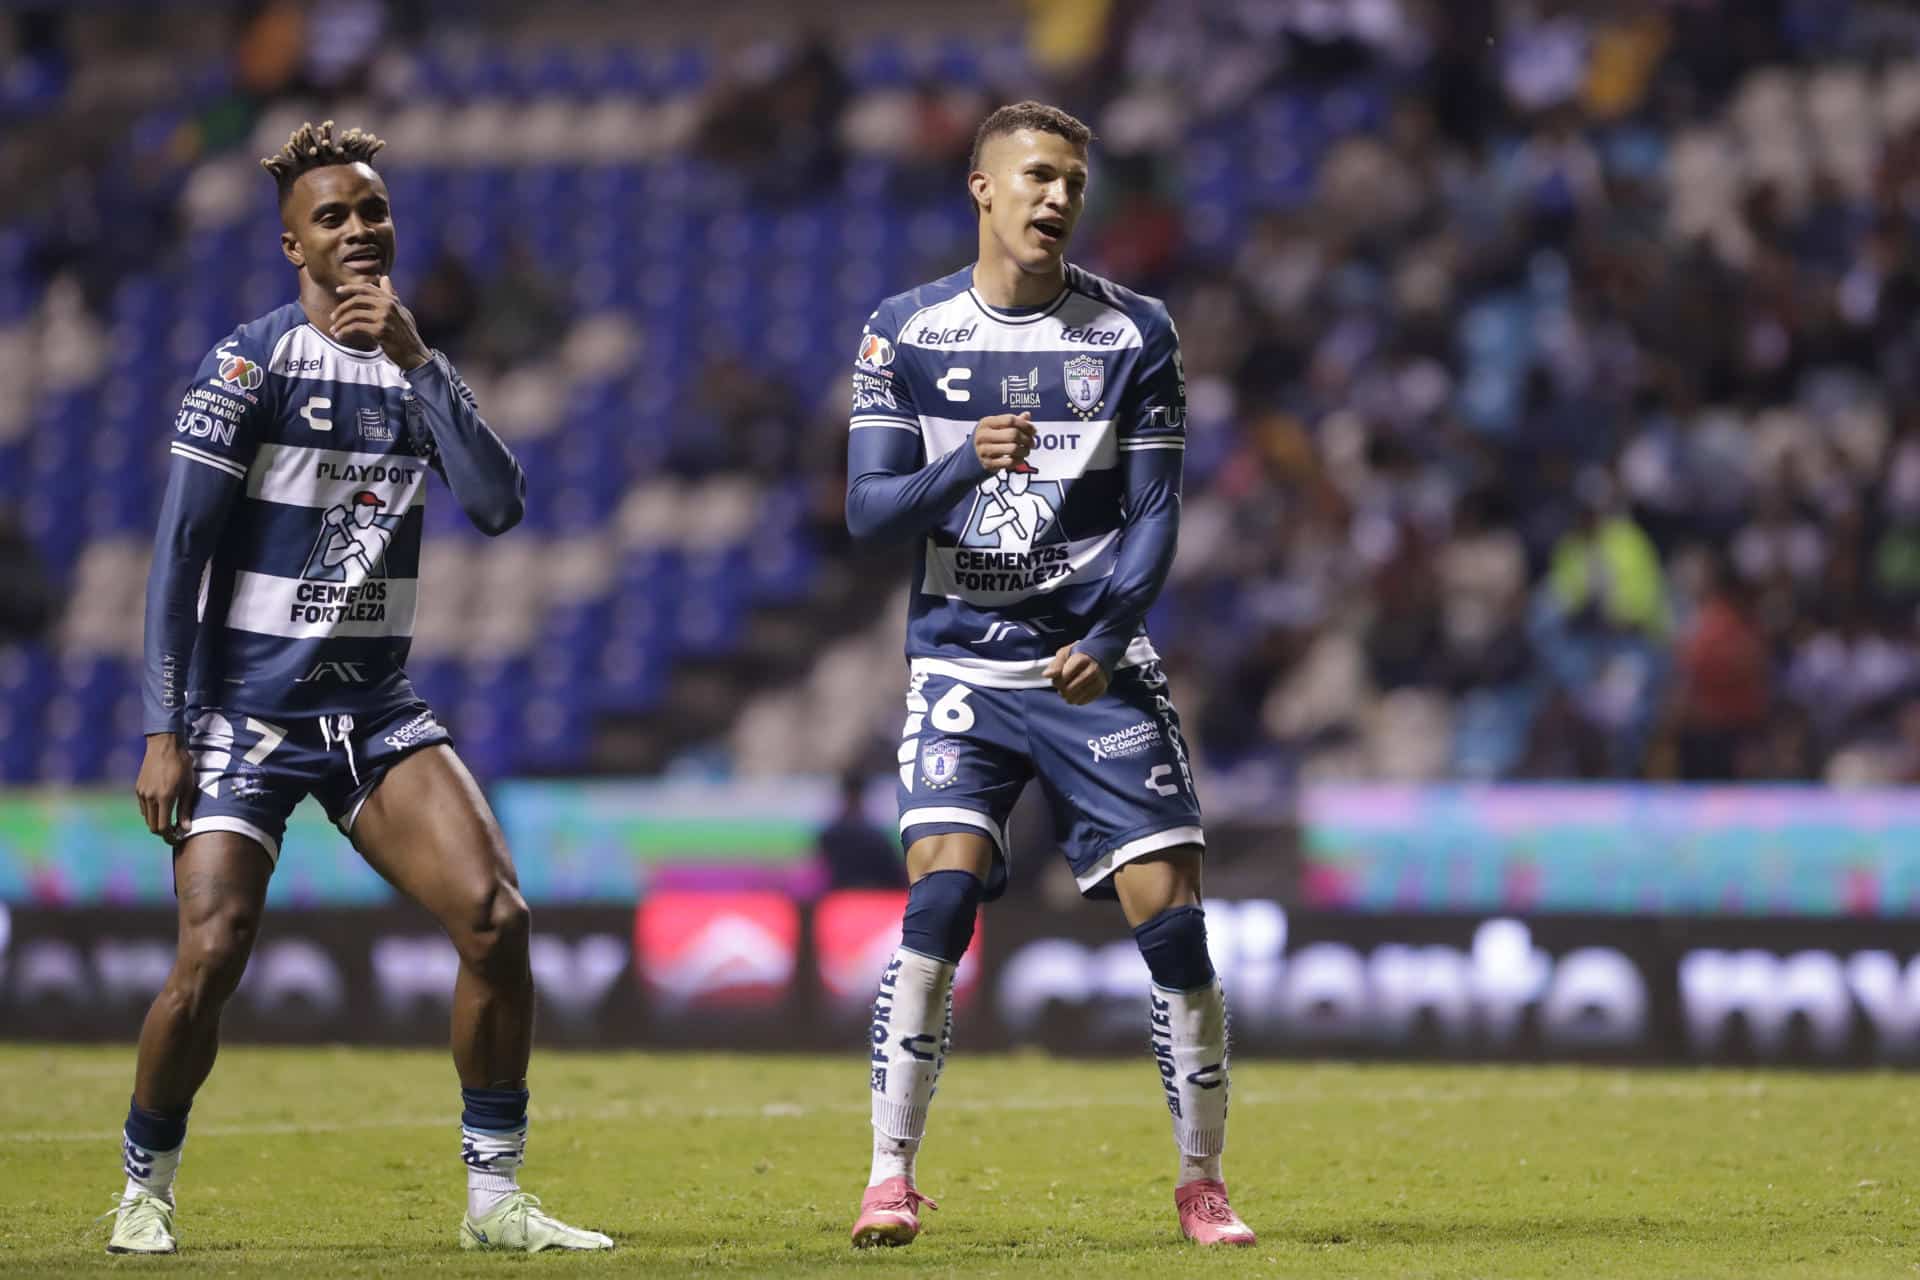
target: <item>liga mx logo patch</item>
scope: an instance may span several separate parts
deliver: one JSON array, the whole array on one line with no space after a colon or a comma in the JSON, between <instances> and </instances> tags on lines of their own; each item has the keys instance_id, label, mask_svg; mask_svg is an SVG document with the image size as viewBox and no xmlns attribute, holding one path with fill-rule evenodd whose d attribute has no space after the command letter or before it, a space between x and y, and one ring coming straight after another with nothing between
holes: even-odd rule
<instances>
[{"instance_id":1,"label":"liga mx logo patch","mask_svg":"<svg viewBox=\"0 0 1920 1280\"><path fill-rule=\"evenodd\" d=\"M960 749L960 743L951 739L941 739L929 744L922 749L920 761L923 780L930 789L942 789L952 784L957 778Z\"/></svg>"},{"instance_id":2,"label":"liga mx logo patch","mask_svg":"<svg viewBox=\"0 0 1920 1280\"><path fill-rule=\"evenodd\" d=\"M237 354L228 354L221 361L218 369L222 381L246 391L257 390L264 380L263 370L257 363Z\"/></svg>"},{"instance_id":3,"label":"liga mx logo patch","mask_svg":"<svg viewBox=\"0 0 1920 1280\"><path fill-rule=\"evenodd\" d=\"M1078 355L1063 362L1063 379L1070 407L1083 420L1091 420L1102 408L1105 376L1103 358L1087 355Z\"/></svg>"},{"instance_id":4,"label":"liga mx logo patch","mask_svg":"<svg viewBox=\"0 0 1920 1280\"><path fill-rule=\"evenodd\" d=\"M894 347L887 339L875 334L868 333L863 336L857 355L857 362L861 367L871 370L880 370L893 363L895 355Z\"/></svg>"}]
</instances>

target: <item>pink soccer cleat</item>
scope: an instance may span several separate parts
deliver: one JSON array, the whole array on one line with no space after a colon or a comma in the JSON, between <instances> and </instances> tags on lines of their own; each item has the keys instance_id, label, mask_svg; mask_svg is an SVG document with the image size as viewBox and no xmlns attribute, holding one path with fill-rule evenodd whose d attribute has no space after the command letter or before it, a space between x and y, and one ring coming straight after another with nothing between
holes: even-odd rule
<instances>
[{"instance_id":1,"label":"pink soccer cleat","mask_svg":"<svg viewBox=\"0 0 1920 1280\"><path fill-rule=\"evenodd\" d=\"M1181 1228L1185 1236L1199 1244L1249 1246L1256 1243L1255 1234L1230 1207L1226 1185L1219 1180L1199 1179L1176 1188L1175 1197Z\"/></svg>"},{"instance_id":2,"label":"pink soccer cleat","mask_svg":"<svg viewBox=\"0 0 1920 1280\"><path fill-rule=\"evenodd\" d=\"M851 1239L855 1247L901 1246L911 1243L920 1231L918 1208L922 1203L931 1209L939 1206L917 1190L905 1176L897 1176L867 1188L863 1196L860 1214L853 1227Z\"/></svg>"}]
</instances>

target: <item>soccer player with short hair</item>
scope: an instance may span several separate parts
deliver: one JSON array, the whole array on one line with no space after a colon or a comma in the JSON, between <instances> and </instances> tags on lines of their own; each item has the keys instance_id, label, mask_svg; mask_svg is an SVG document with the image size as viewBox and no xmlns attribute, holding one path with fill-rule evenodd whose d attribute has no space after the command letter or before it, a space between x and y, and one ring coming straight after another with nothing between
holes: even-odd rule
<instances>
[{"instance_id":1,"label":"soccer player with short hair","mask_svg":"<svg viewBox=\"0 0 1920 1280\"><path fill-rule=\"evenodd\" d=\"M972 936L978 905L1004 891L1012 856L1005 825L1020 790L1037 777L1056 814L1057 831L1083 894L1117 898L1151 972L1149 1029L1180 1157L1175 1199L1182 1232L1202 1244L1252 1244L1255 1237L1230 1207L1221 1172L1228 1098L1225 1000L1209 957L1200 895L1203 836L1198 802L1176 713L1143 621L1172 565L1178 522L1186 395L1176 332L1163 305L1066 263L1063 255L1082 210L1088 178L1089 128L1058 108L1028 101L995 110L979 127L968 181L978 220L978 260L968 268L884 301L865 327L853 372L846 521L856 537L917 543L908 627L909 689L898 759L901 830L912 880L899 948L882 977L871 1030L872 1171L852 1235L855 1245L908 1244L920 1230L914 1164L949 1043L952 978Z\"/></svg>"},{"instance_id":2,"label":"soccer player with short hair","mask_svg":"<svg viewBox=\"0 0 1920 1280\"><path fill-rule=\"evenodd\" d=\"M310 793L380 875L439 919L461 957L453 999L452 1048L462 1090L468 1208L459 1233L462 1248L518 1251L611 1249L610 1238L553 1220L516 1183L525 1145L534 995L529 958L529 914L498 827L480 790L402 670L412 635L427 472L440 474L471 521L489 536L507 532L523 515L524 475L445 356L426 347L389 283L396 234L386 186L370 163L384 143L357 128L336 134L332 122L302 125L279 153L261 161L278 185L284 255L297 271L298 300L238 328L203 360L178 413L146 604L145 756L135 788L146 824L172 846L179 921L177 960L143 1025L124 1143L126 1181L108 1250L118 1254L175 1252L173 1188L192 1100L214 1064L221 1011L244 973L289 813Z\"/></svg>"}]
</instances>

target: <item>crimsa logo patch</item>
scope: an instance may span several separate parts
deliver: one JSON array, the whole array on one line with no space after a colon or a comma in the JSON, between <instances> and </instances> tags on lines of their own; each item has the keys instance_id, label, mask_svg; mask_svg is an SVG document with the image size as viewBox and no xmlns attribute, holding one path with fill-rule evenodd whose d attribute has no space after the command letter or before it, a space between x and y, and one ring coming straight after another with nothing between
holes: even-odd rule
<instances>
[{"instance_id":1,"label":"crimsa logo patch","mask_svg":"<svg viewBox=\"0 0 1920 1280\"><path fill-rule=\"evenodd\" d=\"M396 434L387 419L383 409L379 407L362 407L356 414L361 439L378 442L391 442Z\"/></svg>"},{"instance_id":2,"label":"crimsa logo patch","mask_svg":"<svg viewBox=\"0 0 1920 1280\"><path fill-rule=\"evenodd\" d=\"M1063 362L1062 373L1068 400L1073 411L1084 420L1090 420L1102 409L1105 375L1103 358L1089 355L1078 355Z\"/></svg>"},{"instance_id":3,"label":"crimsa logo patch","mask_svg":"<svg viewBox=\"0 0 1920 1280\"><path fill-rule=\"evenodd\" d=\"M1026 373L1003 376L1001 382L1003 406L1013 409L1030 409L1041 407L1041 398L1038 392L1039 371L1036 365Z\"/></svg>"},{"instance_id":4,"label":"crimsa logo patch","mask_svg":"<svg viewBox=\"0 0 1920 1280\"><path fill-rule=\"evenodd\" d=\"M258 364L237 353L228 353L221 360L219 367L220 376L223 381L242 390L250 391L258 389L264 380L264 372Z\"/></svg>"},{"instance_id":5,"label":"crimsa logo patch","mask_svg":"<svg viewBox=\"0 0 1920 1280\"><path fill-rule=\"evenodd\" d=\"M921 771L926 785L931 789L942 789L952 784L957 778L960 750L959 742L952 739L938 739L923 747L920 755Z\"/></svg>"}]
</instances>

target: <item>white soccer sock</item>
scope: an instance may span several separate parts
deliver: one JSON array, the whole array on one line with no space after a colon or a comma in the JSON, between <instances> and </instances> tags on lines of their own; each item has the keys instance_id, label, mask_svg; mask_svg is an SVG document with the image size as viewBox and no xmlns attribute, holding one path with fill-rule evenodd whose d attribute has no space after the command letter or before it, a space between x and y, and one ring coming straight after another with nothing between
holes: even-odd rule
<instances>
[{"instance_id":1,"label":"white soccer sock","mask_svg":"<svg viewBox=\"0 0 1920 1280\"><path fill-rule=\"evenodd\" d=\"M1228 1047L1224 993L1217 979L1206 987L1188 992L1170 991L1154 985L1150 990L1151 1045L1172 1117L1175 1142L1181 1156L1177 1186L1202 1178L1220 1180L1228 1106Z\"/></svg>"},{"instance_id":2,"label":"white soccer sock","mask_svg":"<svg viewBox=\"0 0 1920 1280\"><path fill-rule=\"evenodd\" d=\"M518 1188L517 1170L523 1162L527 1132L526 1128L501 1131L479 1130L462 1126L462 1158L468 1170L468 1217L477 1219L489 1212L503 1199Z\"/></svg>"},{"instance_id":3,"label":"white soccer sock","mask_svg":"<svg viewBox=\"0 0 1920 1280\"><path fill-rule=\"evenodd\" d=\"M903 948L897 950L883 975L876 998L870 1036L870 1078L874 1148L869 1186L897 1176L913 1179L916 1156L926 1127L928 1110L951 1039L951 985L956 966Z\"/></svg>"},{"instance_id":4,"label":"white soccer sock","mask_svg":"<svg viewBox=\"0 0 1920 1280\"><path fill-rule=\"evenodd\" d=\"M128 1180L123 1195L130 1196L138 1192L148 1192L173 1204L173 1186L184 1149L184 1142L170 1151L151 1151L140 1147L123 1135L123 1161Z\"/></svg>"}]
</instances>

